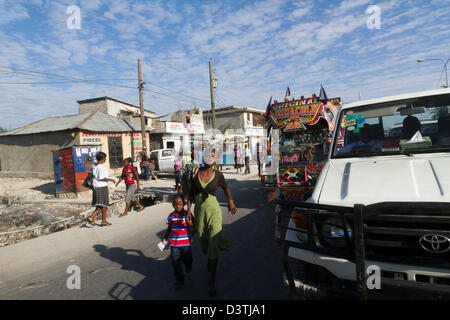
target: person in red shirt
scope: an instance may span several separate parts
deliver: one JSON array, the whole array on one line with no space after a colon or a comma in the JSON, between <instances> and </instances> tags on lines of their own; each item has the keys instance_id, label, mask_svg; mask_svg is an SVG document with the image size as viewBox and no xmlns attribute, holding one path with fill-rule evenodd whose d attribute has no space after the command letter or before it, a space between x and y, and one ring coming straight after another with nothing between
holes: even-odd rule
<instances>
[{"instance_id":1,"label":"person in red shirt","mask_svg":"<svg viewBox=\"0 0 450 320\"><path fill-rule=\"evenodd\" d=\"M174 211L168 216L167 221L168 228L162 241L165 245L169 239L170 249L171 247L171 257L174 273L176 279L175 288L180 289L184 284L184 277L182 265L183 263L186 269L186 273L190 273L192 269L192 263L193 261L191 249L191 243L190 239L192 234L192 229L194 225L193 216L191 215L187 218L187 212L184 208L184 199L182 195L178 194L173 197L173 205Z\"/></svg>"},{"instance_id":2,"label":"person in red shirt","mask_svg":"<svg viewBox=\"0 0 450 320\"><path fill-rule=\"evenodd\" d=\"M123 163L124 167L122 171L122 175L116 184L116 188L120 182L124 179L126 186L126 195L125 200L126 204L124 213L119 216L122 217L127 216L130 206L133 201L139 206L138 212L141 212L144 208L139 202L136 197L135 192L140 189L139 181L139 177L136 169L132 165L132 158L126 158ZM136 180L137 183L135 183L135 178Z\"/></svg>"}]
</instances>

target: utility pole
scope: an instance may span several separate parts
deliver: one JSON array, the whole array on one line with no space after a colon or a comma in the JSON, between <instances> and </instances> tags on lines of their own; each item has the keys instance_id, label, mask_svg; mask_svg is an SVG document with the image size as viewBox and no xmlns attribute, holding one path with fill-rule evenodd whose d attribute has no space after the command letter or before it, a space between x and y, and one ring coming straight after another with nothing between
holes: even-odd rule
<instances>
[{"instance_id":1,"label":"utility pole","mask_svg":"<svg viewBox=\"0 0 450 320\"><path fill-rule=\"evenodd\" d=\"M209 64L209 68L210 86L211 103L211 107L212 123L213 135L214 135L216 127L215 123L215 119L214 100L214 86L213 81L216 79L213 79L212 63L212 59L210 59Z\"/></svg>"},{"instance_id":2,"label":"utility pole","mask_svg":"<svg viewBox=\"0 0 450 320\"><path fill-rule=\"evenodd\" d=\"M146 147L147 146L146 137L146 129L145 122L144 109L143 92L143 88L145 84L145 83L142 79L141 62L140 58L139 60L138 58L138 77L139 97L140 110L141 122L141 126L142 144L142 148Z\"/></svg>"}]
</instances>

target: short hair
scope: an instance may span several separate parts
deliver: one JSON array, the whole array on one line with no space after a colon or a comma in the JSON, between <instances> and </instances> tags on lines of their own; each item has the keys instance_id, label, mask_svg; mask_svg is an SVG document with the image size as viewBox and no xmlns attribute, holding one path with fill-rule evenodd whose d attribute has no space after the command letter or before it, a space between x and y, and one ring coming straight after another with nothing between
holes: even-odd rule
<instances>
[{"instance_id":1,"label":"short hair","mask_svg":"<svg viewBox=\"0 0 450 320\"><path fill-rule=\"evenodd\" d=\"M101 151L96 154L96 159L98 162L106 158L107 155L103 152Z\"/></svg>"},{"instance_id":2,"label":"short hair","mask_svg":"<svg viewBox=\"0 0 450 320\"><path fill-rule=\"evenodd\" d=\"M128 157L123 160L129 162L127 163L132 163L132 158L130 157Z\"/></svg>"},{"instance_id":3,"label":"short hair","mask_svg":"<svg viewBox=\"0 0 450 320\"><path fill-rule=\"evenodd\" d=\"M182 200L183 204L183 206L185 205L185 201L183 195L179 193L178 193L176 194L175 194L172 200L172 203L174 203L177 198L178 200L178 198Z\"/></svg>"}]
</instances>

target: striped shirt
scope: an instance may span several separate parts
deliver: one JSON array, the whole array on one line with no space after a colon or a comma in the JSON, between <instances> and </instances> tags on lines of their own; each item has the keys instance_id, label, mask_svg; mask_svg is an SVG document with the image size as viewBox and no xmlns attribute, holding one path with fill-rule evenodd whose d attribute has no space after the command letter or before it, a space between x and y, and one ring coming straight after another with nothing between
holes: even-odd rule
<instances>
[{"instance_id":1,"label":"striped shirt","mask_svg":"<svg viewBox=\"0 0 450 320\"><path fill-rule=\"evenodd\" d=\"M189 227L186 220L187 211L183 209L182 213L177 214L175 211L170 214L167 219L167 223L165 224L172 226L171 233L169 239L170 246L177 247L190 246Z\"/></svg>"}]
</instances>

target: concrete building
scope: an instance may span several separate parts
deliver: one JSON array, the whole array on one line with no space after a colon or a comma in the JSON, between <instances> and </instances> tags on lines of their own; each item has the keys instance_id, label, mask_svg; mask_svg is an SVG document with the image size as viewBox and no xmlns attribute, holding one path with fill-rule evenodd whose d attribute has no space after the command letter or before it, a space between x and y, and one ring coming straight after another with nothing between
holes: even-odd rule
<instances>
[{"instance_id":1,"label":"concrete building","mask_svg":"<svg viewBox=\"0 0 450 320\"><path fill-rule=\"evenodd\" d=\"M257 143L261 141L261 137L264 135L265 111L263 110L232 105L232 106L221 108L215 108L215 118L216 128L222 132L225 143L231 139L237 145L243 155L245 143L248 143L251 151L253 155L251 160L252 164L256 162L256 149ZM203 114L205 130L212 129L212 119L211 110L205 110ZM234 163L234 156L230 150L224 150L224 163L229 165Z\"/></svg>"},{"instance_id":2,"label":"concrete building","mask_svg":"<svg viewBox=\"0 0 450 320\"><path fill-rule=\"evenodd\" d=\"M134 125L140 126L141 121L140 114L140 107L115 99L108 97L101 97L90 99L77 101L78 105L79 113L80 114L88 113L96 111L102 112L125 120ZM144 109L145 122L146 128L151 129L154 121L157 121L161 118L167 116L167 115L158 116L153 112Z\"/></svg>"},{"instance_id":3,"label":"concrete building","mask_svg":"<svg viewBox=\"0 0 450 320\"><path fill-rule=\"evenodd\" d=\"M191 150L194 139L194 136L203 136L205 132L203 125L203 123L186 123L167 121L161 121L155 124L156 126L150 134L150 146L151 150L164 149L171 148L169 149L175 149L176 154L182 150L186 151Z\"/></svg>"},{"instance_id":4,"label":"concrete building","mask_svg":"<svg viewBox=\"0 0 450 320\"><path fill-rule=\"evenodd\" d=\"M123 158L130 157L137 154L142 150L141 135L141 129L139 123L133 124L126 120L98 111L75 115L52 117L38 121L0 135L0 174L8 176L31 176L53 178L52 152L61 148L74 145L81 146L95 145L101 146L101 150L108 155L105 165L111 174L120 174ZM146 129L147 141L150 130Z\"/></svg>"},{"instance_id":5,"label":"concrete building","mask_svg":"<svg viewBox=\"0 0 450 320\"><path fill-rule=\"evenodd\" d=\"M236 130L241 129L245 132L247 128L254 127L264 127L264 117L265 111L263 110L232 105L232 106L221 108L215 108L215 116L216 128L224 134L228 129L232 129ZM212 119L211 110L204 110L203 113L203 118L204 122L205 130L212 128Z\"/></svg>"},{"instance_id":6,"label":"concrete building","mask_svg":"<svg viewBox=\"0 0 450 320\"><path fill-rule=\"evenodd\" d=\"M203 126L203 113L202 108L192 108L194 109L184 110L180 110L173 113L171 117L171 121L173 122L177 122L189 124L202 124Z\"/></svg>"}]
</instances>

